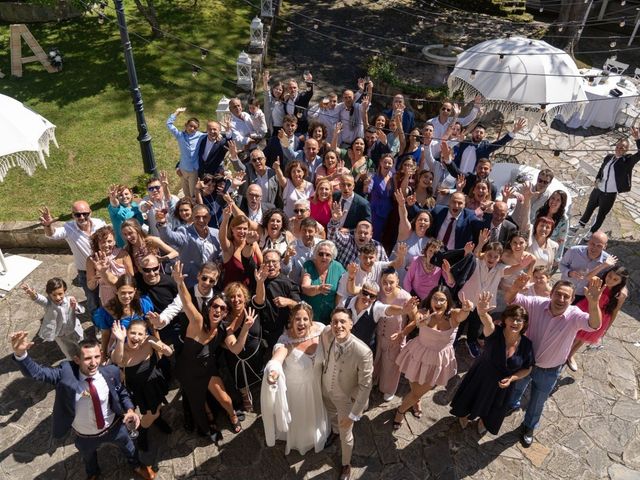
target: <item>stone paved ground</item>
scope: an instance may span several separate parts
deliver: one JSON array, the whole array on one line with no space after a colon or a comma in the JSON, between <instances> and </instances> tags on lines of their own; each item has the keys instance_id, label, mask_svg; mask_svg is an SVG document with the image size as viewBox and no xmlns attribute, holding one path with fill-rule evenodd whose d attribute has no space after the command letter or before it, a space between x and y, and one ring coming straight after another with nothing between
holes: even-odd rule
<instances>
[{"instance_id":1,"label":"stone paved ground","mask_svg":"<svg viewBox=\"0 0 640 480\"><path fill-rule=\"evenodd\" d=\"M533 446L528 450L520 448L515 431L523 416L518 412L507 419L499 436L487 435L481 438L471 430L463 432L448 414L447 404L470 361L465 349L458 352L461 373L445 388L440 388L423 398L424 417L418 420L409 415L403 428L392 435L391 422L398 400L382 405L380 394L373 394L371 408L356 428L355 477L365 479L544 479L601 479L627 480L640 478L640 405L638 401L638 381L640 370L640 300L636 289L640 284L640 251L638 246L640 215L640 182L635 182L634 191L622 196L603 227L615 238L609 248L632 272L631 298L607 335L604 349L578 354L579 372L565 372L547 407ZM0 367L0 479L76 480L84 477L81 462L70 437L61 442L50 442L50 415L55 395L51 388L21 377L11 359L8 334L21 328L36 334L41 312L18 291L11 292L0 304ZM174 390L165 415L176 430L169 438L157 432L148 458L159 466L159 478L226 478L336 478L333 468L340 461L336 446L318 454L284 456L284 445L265 448L261 420L249 414L243 434L235 436L227 429L220 450L186 434L181 428L180 408L175 407ZM340 52L328 42L316 42L315 47L327 53L332 69L306 55L310 48L284 32L275 51L276 68L290 72L311 68L323 91L345 86L363 72L359 66L357 49ZM564 179L574 179L576 171L591 179L602 157L602 152L562 153L558 158L547 152L537 156L528 151L518 154L518 162L551 167ZM616 133L590 132L568 132L541 126L533 145L561 145L563 149L607 149L618 137ZM40 288L52 275L72 279L73 267L69 254L25 253L44 262L27 280ZM100 460L107 479L128 479L122 457L111 447L100 450ZM375 13L362 11L362 2L315 3L318 9L349 9L331 17L351 21L358 12L365 16ZM31 352L42 363L61 359L54 345L37 344ZM380 31L391 36L404 34L402 23L392 29L388 20ZM517 154L521 149L516 142L508 154ZM71 292L81 297L81 291L73 286Z\"/></svg>"},{"instance_id":2,"label":"stone paved ground","mask_svg":"<svg viewBox=\"0 0 640 480\"><path fill-rule=\"evenodd\" d=\"M406 424L397 432L392 434L391 423L398 399L384 405L378 392L373 395L371 408L356 428L355 478L370 479L545 479L640 479L640 405L638 401L638 377L640 370L640 331L638 324L640 305L636 289L639 284L640 254L637 241L615 241L610 248L635 274L631 300L610 330L602 350L578 354L579 372L564 372L558 389L548 403L534 444L529 450L520 448L515 430L521 421L522 412L508 417L499 436L486 435L481 438L471 429L463 432L448 412L447 405L470 362L466 349L458 350L460 372L446 388L440 388L423 398L424 417L419 420L408 414ZM22 377L11 359L8 335L15 330L25 329L35 335L39 326L40 312L20 291L13 291L0 302L0 420L0 480L74 480L83 478L82 464L71 439L50 443L50 418L54 397L53 388ZM181 427L181 410L175 402L173 389L165 416L176 431L169 438L156 431L149 459L159 465L159 479L265 478L310 479L335 478L333 468L340 459L335 445L327 451L302 457L295 452L285 457L283 443L270 448L265 447L261 420L252 414L244 423L245 431L236 436L226 429L220 450L186 433ZM27 279L32 284L41 288L49 277L58 276L72 280L72 256L22 252L44 262ZM100 450L100 461L106 478L116 480L129 479L123 459L113 447ZM54 344L36 343L31 354L45 364L62 358ZM72 293L81 298L81 290L72 286Z\"/></svg>"}]
</instances>

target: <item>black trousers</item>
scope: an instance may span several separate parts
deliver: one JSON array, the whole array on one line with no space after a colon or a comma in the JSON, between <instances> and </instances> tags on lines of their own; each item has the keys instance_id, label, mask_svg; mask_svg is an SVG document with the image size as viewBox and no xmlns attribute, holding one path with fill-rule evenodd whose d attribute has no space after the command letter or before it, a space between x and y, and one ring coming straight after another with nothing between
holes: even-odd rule
<instances>
[{"instance_id":1,"label":"black trousers","mask_svg":"<svg viewBox=\"0 0 640 480\"><path fill-rule=\"evenodd\" d=\"M466 320L465 320L459 325L458 330L456 337L456 341L461 336L465 323L467 330L466 334L467 336L467 343L477 343L479 337L482 329L482 323L478 314L477 309L474 308L469 314Z\"/></svg>"},{"instance_id":2,"label":"black trousers","mask_svg":"<svg viewBox=\"0 0 640 480\"><path fill-rule=\"evenodd\" d=\"M617 196L617 193L607 193L600 191L596 186L591 193L585 210L579 221L580 224L585 225L587 224L596 208L598 209L596 220L590 230L593 233L599 230L613 206Z\"/></svg>"}]
</instances>

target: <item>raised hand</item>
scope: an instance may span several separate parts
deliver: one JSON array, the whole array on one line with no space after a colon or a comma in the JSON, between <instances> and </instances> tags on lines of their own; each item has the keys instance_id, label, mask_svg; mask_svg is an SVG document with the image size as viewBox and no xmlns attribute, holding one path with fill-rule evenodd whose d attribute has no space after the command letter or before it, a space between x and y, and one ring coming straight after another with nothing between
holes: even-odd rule
<instances>
[{"instance_id":1,"label":"raised hand","mask_svg":"<svg viewBox=\"0 0 640 480\"><path fill-rule=\"evenodd\" d=\"M522 117L517 120L514 125L513 132L514 133L516 133L520 131L526 127L527 123L526 119Z\"/></svg>"},{"instance_id":2,"label":"raised hand","mask_svg":"<svg viewBox=\"0 0 640 480\"><path fill-rule=\"evenodd\" d=\"M162 185L164 186L169 184L168 175L166 171L164 170L159 172L159 179Z\"/></svg>"},{"instance_id":3,"label":"raised hand","mask_svg":"<svg viewBox=\"0 0 640 480\"><path fill-rule=\"evenodd\" d=\"M416 314L420 300L419 298L414 296L407 300L403 306L402 313L404 315Z\"/></svg>"},{"instance_id":4,"label":"raised hand","mask_svg":"<svg viewBox=\"0 0 640 480\"><path fill-rule=\"evenodd\" d=\"M459 116L461 111L461 107L457 104L453 104L452 113L453 117L457 117Z\"/></svg>"},{"instance_id":5,"label":"raised hand","mask_svg":"<svg viewBox=\"0 0 640 480\"><path fill-rule=\"evenodd\" d=\"M156 222L159 223L163 223L166 221L167 213L162 210L155 210L154 214Z\"/></svg>"},{"instance_id":6,"label":"raised hand","mask_svg":"<svg viewBox=\"0 0 640 480\"><path fill-rule=\"evenodd\" d=\"M160 329L163 326L159 313L155 312L148 312L145 316L146 320L156 329Z\"/></svg>"},{"instance_id":7,"label":"raised hand","mask_svg":"<svg viewBox=\"0 0 640 480\"><path fill-rule=\"evenodd\" d=\"M26 351L35 344L28 339L28 332L24 331L19 331L12 334L10 338L12 347L14 354L18 357L23 356Z\"/></svg>"},{"instance_id":8,"label":"raised hand","mask_svg":"<svg viewBox=\"0 0 640 480\"><path fill-rule=\"evenodd\" d=\"M496 305L491 305L491 300L493 296L492 292L485 291L480 294L478 298L478 302L476 307L479 314L487 313L494 309Z\"/></svg>"},{"instance_id":9,"label":"raised hand","mask_svg":"<svg viewBox=\"0 0 640 480\"><path fill-rule=\"evenodd\" d=\"M270 74L268 70L265 70L264 69L262 79L263 77L263 88L265 91L269 89Z\"/></svg>"},{"instance_id":10,"label":"raised hand","mask_svg":"<svg viewBox=\"0 0 640 480\"><path fill-rule=\"evenodd\" d=\"M186 275L183 275L183 266L181 261L176 261L176 262L173 267L171 275L174 281L179 285L184 282L184 277L185 279Z\"/></svg>"},{"instance_id":11,"label":"raised hand","mask_svg":"<svg viewBox=\"0 0 640 480\"><path fill-rule=\"evenodd\" d=\"M174 113L175 113L176 117L177 116L186 111L186 107L180 107L176 109Z\"/></svg>"},{"instance_id":12,"label":"raised hand","mask_svg":"<svg viewBox=\"0 0 640 480\"><path fill-rule=\"evenodd\" d=\"M52 216L48 207L46 206L42 206L39 210L40 217L39 218L40 223L44 226L48 226L52 224L54 220Z\"/></svg>"},{"instance_id":13,"label":"raised hand","mask_svg":"<svg viewBox=\"0 0 640 480\"><path fill-rule=\"evenodd\" d=\"M364 90L365 84L365 79L361 77L357 79L357 85L359 90Z\"/></svg>"},{"instance_id":14,"label":"raised hand","mask_svg":"<svg viewBox=\"0 0 640 480\"><path fill-rule=\"evenodd\" d=\"M406 202L405 197L402 191L402 189L398 189L394 191L394 196L396 201L398 205L405 205Z\"/></svg>"},{"instance_id":15,"label":"raised hand","mask_svg":"<svg viewBox=\"0 0 640 480\"><path fill-rule=\"evenodd\" d=\"M71 296L69 297L69 301L70 309L74 311L75 311L78 305L77 299L73 296Z\"/></svg>"},{"instance_id":16,"label":"raised hand","mask_svg":"<svg viewBox=\"0 0 640 480\"><path fill-rule=\"evenodd\" d=\"M442 140L440 144L441 148L440 158L449 163L448 160L450 160L452 154L452 150L446 141Z\"/></svg>"},{"instance_id":17,"label":"raised hand","mask_svg":"<svg viewBox=\"0 0 640 480\"><path fill-rule=\"evenodd\" d=\"M248 331L255 322L256 318L256 313L254 309L250 307L244 309L245 317L244 321L243 326Z\"/></svg>"},{"instance_id":18,"label":"raised hand","mask_svg":"<svg viewBox=\"0 0 640 480\"><path fill-rule=\"evenodd\" d=\"M331 209L332 213L332 220L339 222L343 216L343 212L341 207L340 202L333 202L332 205Z\"/></svg>"},{"instance_id":19,"label":"raised hand","mask_svg":"<svg viewBox=\"0 0 640 480\"><path fill-rule=\"evenodd\" d=\"M23 283L21 286L22 290L27 294L33 299L37 296L37 292L26 283Z\"/></svg>"},{"instance_id":20,"label":"raised hand","mask_svg":"<svg viewBox=\"0 0 640 480\"><path fill-rule=\"evenodd\" d=\"M350 262L348 266L347 265L347 270L348 274L350 277L354 277L358 271L359 270L359 266L358 264L354 262Z\"/></svg>"},{"instance_id":21,"label":"raised hand","mask_svg":"<svg viewBox=\"0 0 640 480\"><path fill-rule=\"evenodd\" d=\"M502 192L503 201L507 202L506 201L513 196L514 192L514 188L509 184L508 183L503 186L502 190L501 194Z\"/></svg>"},{"instance_id":22,"label":"raised hand","mask_svg":"<svg viewBox=\"0 0 640 480\"><path fill-rule=\"evenodd\" d=\"M631 130L632 138L633 136L634 140L638 140L640 137L640 130L636 127L632 127Z\"/></svg>"},{"instance_id":23,"label":"raised hand","mask_svg":"<svg viewBox=\"0 0 640 480\"><path fill-rule=\"evenodd\" d=\"M417 198L415 194L412 194L406 197L406 203L407 207L411 207L416 204L417 200Z\"/></svg>"},{"instance_id":24,"label":"raised hand","mask_svg":"<svg viewBox=\"0 0 640 480\"><path fill-rule=\"evenodd\" d=\"M260 236L258 232L254 230L249 230L246 235L245 239L247 244L252 244L258 242Z\"/></svg>"},{"instance_id":25,"label":"raised hand","mask_svg":"<svg viewBox=\"0 0 640 480\"><path fill-rule=\"evenodd\" d=\"M257 283L261 283L265 281L268 275L268 270L265 263L262 263L258 269L255 269L254 274L255 279Z\"/></svg>"},{"instance_id":26,"label":"raised hand","mask_svg":"<svg viewBox=\"0 0 640 480\"><path fill-rule=\"evenodd\" d=\"M343 127L342 122L337 122L335 125L335 130L334 128L335 135L337 135L342 132Z\"/></svg>"},{"instance_id":27,"label":"raised hand","mask_svg":"<svg viewBox=\"0 0 640 480\"><path fill-rule=\"evenodd\" d=\"M614 266L618 263L618 257L613 255L610 255L610 256L606 258L604 263L609 266L613 267Z\"/></svg>"},{"instance_id":28,"label":"raised hand","mask_svg":"<svg viewBox=\"0 0 640 480\"><path fill-rule=\"evenodd\" d=\"M289 141L285 132L284 129L280 129L277 134L278 139L279 139L281 144L284 146L288 147Z\"/></svg>"},{"instance_id":29,"label":"raised hand","mask_svg":"<svg viewBox=\"0 0 640 480\"><path fill-rule=\"evenodd\" d=\"M459 174L456 179L456 190L461 193L466 185L466 178L464 174Z\"/></svg>"},{"instance_id":30,"label":"raised hand","mask_svg":"<svg viewBox=\"0 0 640 480\"><path fill-rule=\"evenodd\" d=\"M474 305L472 301L466 298L466 297L463 291L460 292L461 310L464 312L470 312L474 309Z\"/></svg>"},{"instance_id":31,"label":"raised hand","mask_svg":"<svg viewBox=\"0 0 640 480\"><path fill-rule=\"evenodd\" d=\"M230 156L231 159L237 159L238 157L238 152L236 143L232 140L228 140L227 142L227 146Z\"/></svg>"},{"instance_id":32,"label":"raised hand","mask_svg":"<svg viewBox=\"0 0 640 480\"><path fill-rule=\"evenodd\" d=\"M243 171L238 171L240 172L235 172L232 177L232 186L236 189L240 187L241 185L245 183L245 172Z\"/></svg>"},{"instance_id":33,"label":"raised hand","mask_svg":"<svg viewBox=\"0 0 640 480\"><path fill-rule=\"evenodd\" d=\"M451 273L451 267L450 262L446 259L444 259L442 263L442 267L441 268L444 273L448 275L452 274Z\"/></svg>"},{"instance_id":34,"label":"raised hand","mask_svg":"<svg viewBox=\"0 0 640 480\"><path fill-rule=\"evenodd\" d=\"M228 221L232 216L232 208L231 204L233 200L231 198L228 194L228 193L223 194L223 198L227 204L223 209L223 217L224 221ZM224 197L228 197L228 199L226 198Z\"/></svg>"},{"instance_id":35,"label":"raised hand","mask_svg":"<svg viewBox=\"0 0 640 480\"><path fill-rule=\"evenodd\" d=\"M108 195L110 199L111 200L115 202L116 200L117 202L117 194L118 186L115 184L111 184L108 189Z\"/></svg>"},{"instance_id":36,"label":"raised hand","mask_svg":"<svg viewBox=\"0 0 640 480\"><path fill-rule=\"evenodd\" d=\"M478 109L481 105L482 100L482 96L479 94L474 97L474 106L478 107Z\"/></svg>"},{"instance_id":37,"label":"raised hand","mask_svg":"<svg viewBox=\"0 0 640 480\"><path fill-rule=\"evenodd\" d=\"M278 172L278 171L282 172L281 167L280 160L279 156L277 156L276 161L273 162L272 167L274 171ZM277 133L279 134L282 130L281 130Z\"/></svg>"},{"instance_id":38,"label":"raised hand","mask_svg":"<svg viewBox=\"0 0 640 480\"><path fill-rule=\"evenodd\" d=\"M485 228L480 231L478 241L479 244L484 246L488 241L490 237L490 230L487 228Z\"/></svg>"},{"instance_id":39,"label":"raised hand","mask_svg":"<svg viewBox=\"0 0 640 480\"><path fill-rule=\"evenodd\" d=\"M408 251L408 247L407 243L403 242L399 242L397 246L397 256L400 257L405 257Z\"/></svg>"},{"instance_id":40,"label":"raised hand","mask_svg":"<svg viewBox=\"0 0 640 480\"><path fill-rule=\"evenodd\" d=\"M589 281L588 285L584 289L584 294L587 298L590 303L598 303L603 290L603 281L598 277L593 276Z\"/></svg>"},{"instance_id":41,"label":"raised hand","mask_svg":"<svg viewBox=\"0 0 640 480\"><path fill-rule=\"evenodd\" d=\"M513 288L517 289L517 291L521 291L526 288L530 280L530 276L525 273L521 273L523 274L518 275L515 280L513 284Z\"/></svg>"},{"instance_id":42,"label":"raised hand","mask_svg":"<svg viewBox=\"0 0 640 480\"><path fill-rule=\"evenodd\" d=\"M465 244L464 249L465 256L471 254L475 248L475 244L472 242L470 241Z\"/></svg>"},{"instance_id":43,"label":"raised hand","mask_svg":"<svg viewBox=\"0 0 640 480\"><path fill-rule=\"evenodd\" d=\"M113 324L111 330L112 336L116 338L116 340L120 342L124 342L126 337L126 328L122 325L120 321L116 320Z\"/></svg>"},{"instance_id":44,"label":"raised hand","mask_svg":"<svg viewBox=\"0 0 640 480\"><path fill-rule=\"evenodd\" d=\"M95 266L96 272L102 275L106 272L109 266L107 257L102 251L98 251L91 257L93 261Z\"/></svg>"}]
</instances>

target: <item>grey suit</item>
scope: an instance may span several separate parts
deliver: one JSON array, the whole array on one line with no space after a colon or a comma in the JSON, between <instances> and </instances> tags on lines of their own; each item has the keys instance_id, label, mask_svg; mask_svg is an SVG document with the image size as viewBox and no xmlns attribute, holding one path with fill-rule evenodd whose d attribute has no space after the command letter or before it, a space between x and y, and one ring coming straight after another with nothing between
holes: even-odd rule
<instances>
[{"instance_id":1,"label":"grey suit","mask_svg":"<svg viewBox=\"0 0 640 480\"><path fill-rule=\"evenodd\" d=\"M278 208L282 208L283 204L280 189L275 171L267 166L267 184L266 188L262 188L263 192L262 202L264 211L268 210L270 205L274 205ZM239 187L238 194L245 198L247 187L252 184L255 184L258 176L253 166L250 162L245 164L238 160L234 160L233 162L236 169L244 171L246 175L245 182Z\"/></svg>"},{"instance_id":2,"label":"grey suit","mask_svg":"<svg viewBox=\"0 0 640 480\"><path fill-rule=\"evenodd\" d=\"M336 341L330 326L327 326L321 335L324 357L322 384L323 399L331 421L333 432L338 431L340 435L342 456L342 465L350 465L354 442L352 425L345 429L339 427L339 419L352 418L359 419L367 407L372 384L373 364L373 355L371 349L363 342L351 334L345 341L340 344ZM342 351L338 351L340 346Z\"/></svg>"}]
</instances>

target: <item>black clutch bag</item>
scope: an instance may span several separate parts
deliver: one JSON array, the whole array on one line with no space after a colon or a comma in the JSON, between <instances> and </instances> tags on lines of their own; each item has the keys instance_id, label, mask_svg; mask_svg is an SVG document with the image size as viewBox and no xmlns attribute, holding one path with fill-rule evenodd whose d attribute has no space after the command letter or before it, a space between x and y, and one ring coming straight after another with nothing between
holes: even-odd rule
<instances>
[{"instance_id":1,"label":"black clutch bag","mask_svg":"<svg viewBox=\"0 0 640 480\"><path fill-rule=\"evenodd\" d=\"M612 96L616 97L620 97L623 93L623 92L616 88L613 89L608 93Z\"/></svg>"}]
</instances>

